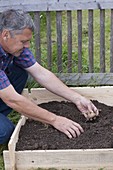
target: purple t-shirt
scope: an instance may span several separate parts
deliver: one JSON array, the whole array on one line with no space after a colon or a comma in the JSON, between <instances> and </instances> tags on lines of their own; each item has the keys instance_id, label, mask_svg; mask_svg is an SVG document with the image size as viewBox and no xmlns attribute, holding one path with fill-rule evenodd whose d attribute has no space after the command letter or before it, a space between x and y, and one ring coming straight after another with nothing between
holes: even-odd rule
<instances>
[{"instance_id":1,"label":"purple t-shirt","mask_svg":"<svg viewBox=\"0 0 113 170\"><path fill-rule=\"evenodd\" d=\"M35 64L36 62L36 61L32 53L28 48L24 48L23 52L19 55L21 56L16 57L10 54L8 54L4 51L2 47L0 45L0 90L1 90L9 86L10 84L10 82L5 72L5 71L10 63L12 62L17 64L19 66L23 68L27 68Z\"/></svg>"}]
</instances>

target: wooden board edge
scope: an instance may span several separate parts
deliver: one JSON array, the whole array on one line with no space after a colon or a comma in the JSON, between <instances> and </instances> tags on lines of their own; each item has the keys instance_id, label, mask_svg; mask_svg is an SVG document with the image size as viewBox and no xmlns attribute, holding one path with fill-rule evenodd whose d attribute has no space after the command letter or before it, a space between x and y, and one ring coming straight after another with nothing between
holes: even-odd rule
<instances>
[{"instance_id":1,"label":"wooden board edge","mask_svg":"<svg viewBox=\"0 0 113 170\"><path fill-rule=\"evenodd\" d=\"M113 102L112 98L113 94L113 86L99 86L97 87L73 87L69 88L72 89L72 90L77 92L82 95L91 100L97 100L101 103L103 103L109 106L113 106ZM60 101L65 100L65 99L54 94L46 89L42 88L32 88L31 91L30 96L31 100L35 102L36 104L47 103L47 102L55 100L56 101Z\"/></svg>"},{"instance_id":2,"label":"wooden board edge","mask_svg":"<svg viewBox=\"0 0 113 170\"><path fill-rule=\"evenodd\" d=\"M17 140L18 140L18 136L21 126L25 124L26 119L23 115L22 117L19 121L15 129L13 134L12 135L8 145L9 149L9 151L4 151L3 153L5 165L5 170L10 170L6 168L8 167L8 166L13 168L11 170L14 168L14 170L15 170L16 160L15 155L17 155L21 153L22 152L15 152L15 148ZM107 86L106 88L106 86L104 87L75 87L70 89L75 90L78 92L82 94L84 94L88 93L89 97L91 97L93 93L94 97L96 92L96 94L98 93L99 95L99 90L103 96L103 92L105 97L107 94L109 98L110 95L111 96L110 99L113 95L113 85L112 87ZM37 95L36 91L37 92L40 92L40 95L43 91L45 97L46 93L46 92L50 94L48 95L47 96L48 99L51 96L49 91L43 88L34 88L36 89L31 89L31 94L30 94L31 96L29 97L34 97L35 92L36 94ZM109 151L111 155L112 150L110 149ZM38 155L40 152L40 154L43 152L38 151ZM24 150L23 154L25 154L26 153ZM11 163L10 164L9 166L7 162ZM55 95L52 93L53 96L57 96ZM48 152L49 151L46 151L46 155ZM33 150L30 154L34 152ZM102 95L101 98L103 99ZM55 153L57 153L56 150ZM113 165L112 168L113 170ZM28 153L29 153L28 151L27 154ZM52 99L53 101L53 98ZM94 150L93 151L94 153ZM112 154L113 156L113 153Z\"/></svg>"},{"instance_id":3,"label":"wooden board edge","mask_svg":"<svg viewBox=\"0 0 113 170\"><path fill-rule=\"evenodd\" d=\"M92 170L96 170L100 168L104 168L104 170L112 170L113 168L113 163L112 165L113 159L113 149L88 149L84 150L59 150L39 151L21 151L15 152L16 158L16 166L17 170L27 170L33 168L56 168L60 169L65 168L70 168L73 170L76 168L79 170L87 170L85 169ZM11 170L7 168L10 168L9 159L7 162L6 170ZM6 151L5 153L5 157L8 159L9 156L9 152ZM81 165L80 163L81 161Z\"/></svg>"},{"instance_id":4,"label":"wooden board edge","mask_svg":"<svg viewBox=\"0 0 113 170\"><path fill-rule=\"evenodd\" d=\"M15 128L15 129L12 135L8 144L9 155L10 163L11 170L15 170L16 169L15 154L15 150L16 144L18 140L19 133L22 125L24 125L26 121L26 117L22 116L21 117ZM3 154L4 156L5 152L4 150ZM4 157L4 163L5 161L5 155Z\"/></svg>"}]
</instances>

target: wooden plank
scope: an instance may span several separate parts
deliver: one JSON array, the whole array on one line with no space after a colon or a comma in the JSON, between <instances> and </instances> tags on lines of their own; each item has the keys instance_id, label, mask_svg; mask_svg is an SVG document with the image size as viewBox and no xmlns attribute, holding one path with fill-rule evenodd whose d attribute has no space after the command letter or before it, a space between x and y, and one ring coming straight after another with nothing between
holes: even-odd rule
<instances>
[{"instance_id":1,"label":"wooden plank","mask_svg":"<svg viewBox=\"0 0 113 170\"><path fill-rule=\"evenodd\" d=\"M102 86L107 85L113 85L113 73L63 73L57 74L59 73L55 74L66 84L72 86L99 86L104 85Z\"/></svg>"},{"instance_id":2,"label":"wooden plank","mask_svg":"<svg viewBox=\"0 0 113 170\"><path fill-rule=\"evenodd\" d=\"M56 12L56 22L57 36L57 62L58 72L62 72L63 68L62 67L62 12L60 11L58 12Z\"/></svg>"},{"instance_id":3,"label":"wooden plank","mask_svg":"<svg viewBox=\"0 0 113 170\"><path fill-rule=\"evenodd\" d=\"M39 150L33 151L20 151L15 153L17 162L17 170L25 170L39 168L57 168L58 170L67 169L71 168L71 170L98 170L96 169L112 170L113 168L113 149L104 149L98 150L100 149L96 149L92 150L59 150L37 151ZM5 156L8 160L9 154L6 150L5 152ZM7 164L7 168L4 170L11 170L9 164Z\"/></svg>"},{"instance_id":4,"label":"wooden plank","mask_svg":"<svg viewBox=\"0 0 113 170\"><path fill-rule=\"evenodd\" d=\"M111 24L110 37L110 72L113 72L113 8L111 11Z\"/></svg>"},{"instance_id":5,"label":"wooden plank","mask_svg":"<svg viewBox=\"0 0 113 170\"><path fill-rule=\"evenodd\" d=\"M93 87L98 86L107 86L105 85L109 86L108 85L112 86L113 84L113 73L56 73L56 76L67 85L72 86L95 86ZM30 82L34 79L30 76L28 81Z\"/></svg>"},{"instance_id":6,"label":"wooden plank","mask_svg":"<svg viewBox=\"0 0 113 170\"><path fill-rule=\"evenodd\" d=\"M18 136L20 131L21 126L25 124L26 118L23 116L22 116L17 125L12 135L8 144L9 154L10 166L11 170L16 170L15 154L15 150L16 144L18 140ZM4 157L4 162L6 160Z\"/></svg>"},{"instance_id":7,"label":"wooden plank","mask_svg":"<svg viewBox=\"0 0 113 170\"><path fill-rule=\"evenodd\" d=\"M100 71L101 73L105 73L105 10L100 10Z\"/></svg>"},{"instance_id":8,"label":"wooden plank","mask_svg":"<svg viewBox=\"0 0 113 170\"><path fill-rule=\"evenodd\" d=\"M3 152L4 166L5 170L11 170L10 159L9 154L9 150L4 150Z\"/></svg>"},{"instance_id":9,"label":"wooden plank","mask_svg":"<svg viewBox=\"0 0 113 170\"><path fill-rule=\"evenodd\" d=\"M71 149L73 150L48 150L22 151L14 152L15 150L16 143L18 139L18 135L21 127L25 123L26 119L24 116L19 122L13 134L9 143L9 151L4 151L3 154L4 156L5 170L12 170L12 164L13 166L15 161L15 166L16 170L25 170L39 168L56 168L60 170L60 169L69 168L73 170L96 170L100 168L104 168L106 170L112 170L113 168L113 149L89 149L83 150L81 149L77 150ZM95 99L109 105L113 106L113 102L112 98L113 94L113 86L111 87L107 87L103 86L105 87L84 87L72 88L70 89L75 90L81 94L91 99ZM52 101L57 99L61 101L63 99L58 99L58 96L53 94L46 90L41 88L37 88L39 89L32 89L30 95L32 99L38 100L38 103L43 102L47 101L46 100L50 101L52 98Z\"/></svg>"},{"instance_id":10,"label":"wooden plank","mask_svg":"<svg viewBox=\"0 0 113 170\"><path fill-rule=\"evenodd\" d=\"M50 12L46 12L47 26L47 61L48 69L51 70L52 68L52 48L51 35L51 13Z\"/></svg>"},{"instance_id":11,"label":"wooden plank","mask_svg":"<svg viewBox=\"0 0 113 170\"><path fill-rule=\"evenodd\" d=\"M34 22L36 27L35 32L35 37L34 35L35 39L35 44L36 54L36 58L39 64L40 63L41 65L41 42L40 38L41 40L40 35L40 12L35 12L34 15Z\"/></svg>"},{"instance_id":12,"label":"wooden plank","mask_svg":"<svg viewBox=\"0 0 113 170\"><path fill-rule=\"evenodd\" d=\"M25 88L22 93L22 95L28 98L29 98L29 93L27 88Z\"/></svg>"},{"instance_id":13,"label":"wooden plank","mask_svg":"<svg viewBox=\"0 0 113 170\"><path fill-rule=\"evenodd\" d=\"M61 150L39 151L34 151L16 152L17 170L27 170L33 167L34 168L39 168L37 167L44 168L50 168L65 169L70 168L73 170L81 170L85 169L86 170L96 170L100 168L103 168L107 170L109 169L112 170L113 166L113 149L104 149L102 150Z\"/></svg>"},{"instance_id":14,"label":"wooden plank","mask_svg":"<svg viewBox=\"0 0 113 170\"><path fill-rule=\"evenodd\" d=\"M73 10L90 9L112 9L113 7L113 5L112 0L95 0L89 1L91 0L69 0L71 1L65 0L42 0L44 1L38 0L39 1L33 0L15 0L17 1L9 0L1 0L0 3L0 12L1 12L7 9L11 8L18 9L22 9L28 11L56 11L69 10Z\"/></svg>"},{"instance_id":15,"label":"wooden plank","mask_svg":"<svg viewBox=\"0 0 113 170\"><path fill-rule=\"evenodd\" d=\"M70 88L73 90L88 98L92 100L97 100L102 103L105 103L106 105L113 106L113 99L112 101L113 95L113 86L104 86L102 87L76 87ZM35 89L31 89L31 93L30 96L36 104L45 103L51 101L62 101L65 99L54 94L43 88L38 88L38 90L34 88Z\"/></svg>"},{"instance_id":16,"label":"wooden plank","mask_svg":"<svg viewBox=\"0 0 113 170\"><path fill-rule=\"evenodd\" d=\"M88 24L88 31L89 45L89 49L88 47L89 51L89 73L92 73L94 70L94 64L93 57L94 59L93 54L93 10L89 10L88 13L88 21L89 19Z\"/></svg>"},{"instance_id":17,"label":"wooden plank","mask_svg":"<svg viewBox=\"0 0 113 170\"><path fill-rule=\"evenodd\" d=\"M67 65L68 69L67 69L69 74L70 73L72 72L72 18L71 11L67 11L67 27L68 31L67 29L68 35L67 39L68 45L68 60L67 63L68 61Z\"/></svg>"},{"instance_id":18,"label":"wooden plank","mask_svg":"<svg viewBox=\"0 0 113 170\"><path fill-rule=\"evenodd\" d=\"M77 16L78 30L78 72L81 73L82 71L82 10L78 10L77 12Z\"/></svg>"},{"instance_id":19,"label":"wooden plank","mask_svg":"<svg viewBox=\"0 0 113 170\"><path fill-rule=\"evenodd\" d=\"M96 0L96 1L98 5L99 9L113 9L113 1L111 0L106 1L108 0ZM110 8L110 6L111 6L111 7Z\"/></svg>"}]
</instances>

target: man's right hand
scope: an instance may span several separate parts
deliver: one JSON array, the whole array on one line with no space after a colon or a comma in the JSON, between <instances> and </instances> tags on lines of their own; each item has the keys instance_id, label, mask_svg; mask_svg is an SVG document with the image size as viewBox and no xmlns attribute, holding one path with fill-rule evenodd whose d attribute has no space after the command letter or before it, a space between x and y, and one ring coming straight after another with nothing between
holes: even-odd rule
<instances>
[{"instance_id":1,"label":"man's right hand","mask_svg":"<svg viewBox=\"0 0 113 170\"><path fill-rule=\"evenodd\" d=\"M62 132L68 136L68 138L78 137L80 134L84 132L83 128L77 123L65 117L60 116L56 116L56 118L52 125L58 130Z\"/></svg>"}]
</instances>

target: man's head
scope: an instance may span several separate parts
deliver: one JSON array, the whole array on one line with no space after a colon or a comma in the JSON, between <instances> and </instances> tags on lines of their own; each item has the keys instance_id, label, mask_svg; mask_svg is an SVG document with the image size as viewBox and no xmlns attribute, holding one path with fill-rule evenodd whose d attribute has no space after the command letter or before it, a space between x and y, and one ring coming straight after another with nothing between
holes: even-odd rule
<instances>
[{"instance_id":1,"label":"man's head","mask_svg":"<svg viewBox=\"0 0 113 170\"><path fill-rule=\"evenodd\" d=\"M35 26L31 17L29 14L23 11L17 10L11 10L13 9L5 11L4 12L0 14L0 43L4 50L8 53L12 54L16 56L19 56L21 52L22 52L25 47L29 48L30 44L30 40L32 36L32 35L33 30L34 32Z\"/></svg>"}]
</instances>

